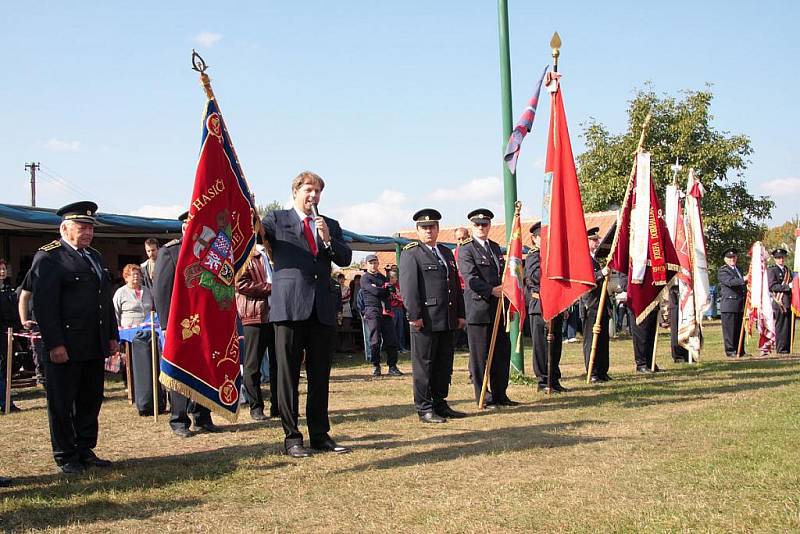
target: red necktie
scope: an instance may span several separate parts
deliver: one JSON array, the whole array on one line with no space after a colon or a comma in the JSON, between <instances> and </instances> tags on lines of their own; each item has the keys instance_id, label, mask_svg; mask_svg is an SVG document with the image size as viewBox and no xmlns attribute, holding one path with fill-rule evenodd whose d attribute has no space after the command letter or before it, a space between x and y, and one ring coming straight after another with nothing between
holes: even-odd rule
<instances>
[{"instance_id":1,"label":"red necktie","mask_svg":"<svg viewBox=\"0 0 800 534\"><path fill-rule=\"evenodd\" d=\"M310 247L312 254L315 256L319 253L314 235L310 225L311 217L304 218L304 231L305 237Z\"/></svg>"}]
</instances>

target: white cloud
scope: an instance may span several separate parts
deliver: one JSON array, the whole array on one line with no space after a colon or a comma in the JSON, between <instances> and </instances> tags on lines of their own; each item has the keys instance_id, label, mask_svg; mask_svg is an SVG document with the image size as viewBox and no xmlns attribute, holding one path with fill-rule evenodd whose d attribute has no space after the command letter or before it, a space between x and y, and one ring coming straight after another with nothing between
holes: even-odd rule
<instances>
[{"instance_id":1,"label":"white cloud","mask_svg":"<svg viewBox=\"0 0 800 534\"><path fill-rule=\"evenodd\" d=\"M344 206L334 209L336 217L344 229L360 233L375 235L385 235L397 232L399 228L403 227L403 223L410 220L412 210L405 205L407 197L404 193L394 190L383 190L375 200Z\"/></svg>"},{"instance_id":2,"label":"white cloud","mask_svg":"<svg viewBox=\"0 0 800 534\"><path fill-rule=\"evenodd\" d=\"M183 212L186 211L186 207L179 205L144 205L139 208L130 212L129 215L168 219L174 219Z\"/></svg>"},{"instance_id":3,"label":"white cloud","mask_svg":"<svg viewBox=\"0 0 800 534\"><path fill-rule=\"evenodd\" d=\"M459 186L451 188L440 188L435 190L426 197L430 200L437 201L453 201L454 199L476 201L490 201L502 199L503 195L503 184L502 179L492 176L481 178L476 178Z\"/></svg>"},{"instance_id":4,"label":"white cloud","mask_svg":"<svg viewBox=\"0 0 800 534\"><path fill-rule=\"evenodd\" d=\"M384 190L380 195L378 201L386 204L393 205L400 205L404 204L407 199L407 195L399 191L393 190Z\"/></svg>"},{"instance_id":5,"label":"white cloud","mask_svg":"<svg viewBox=\"0 0 800 534\"><path fill-rule=\"evenodd\" d=\"M222 34L211 32L202 32L194 36L194 41L197 45L208 48L211 47L217 43L223 38Z\"/></svg>"},{"instance_id":6,"label":"white cloud","mask_svg":"<svg viewBox=\"0 0 800 534\"><path fill-rule=\"evenodd\" d=\"M80 150L81 141L75 140L65 140L54 138L50 138L44 145L45 148L52 151L63 152L76 152Z\"/></svg>"},{"instance_id":7,"label":"white cloud","mask_svg":"<svg viewBox=\"0 0 800 534\"><path fill-rule=\"evenodd\" d=\"M783 196L800 194L800 178L796 177L791 177L787 178L782 178L765 181L761 184L761 188L767 193L771 195L779 195Z\"/></svg>"}]
</instances>

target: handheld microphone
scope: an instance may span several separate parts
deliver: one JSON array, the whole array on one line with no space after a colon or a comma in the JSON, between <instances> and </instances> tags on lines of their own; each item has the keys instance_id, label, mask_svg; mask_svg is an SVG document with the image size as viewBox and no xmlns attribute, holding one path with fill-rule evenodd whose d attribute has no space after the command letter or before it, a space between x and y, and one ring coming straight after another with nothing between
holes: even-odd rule
<instances>
[{"instance_id":1,"label":"handheld microphone","mask_svg":"<svg viewBox=\"0 0 800 534\"><path fill-rule=\"evenodd\" d=\"M315 219L320 216L319 215L317 208L317 204L316 203L312 203L311 206L311 210L314 217Z\"/></svg>"}]
</instances>

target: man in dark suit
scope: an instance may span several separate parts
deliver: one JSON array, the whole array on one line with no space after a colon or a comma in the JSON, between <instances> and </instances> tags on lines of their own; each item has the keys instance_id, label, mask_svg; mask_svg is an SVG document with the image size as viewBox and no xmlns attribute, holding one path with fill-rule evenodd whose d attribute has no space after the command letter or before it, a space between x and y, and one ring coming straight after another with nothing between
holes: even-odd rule
<instances>
[{"instance_id":1,"label":"man in dark suit","mask_svg":"<svg viewBox=\"0 0 800 534\"><path fill-rule=\"evenodd\" d=\"M790 350L790 335L792 317L791 304L791 272L784 264L788 252L782 248L777 248L772 253L775 263L768 271L768 279L769 289L772 295L772 306L775 323L776 339L776 353L781 354L788 354Z\"/></svg>"},{"instance_id":2,"label":"man in dark suit","mask_svg":"<svg viewBox=\"0 0 800 534\"><path fill-rule=\"evenodd\" d=\"M311 456L311 450L304 446L302 434L298 428L299 408L299 383L300 369L304 351L308 386L306 412L311 449L341 453L349 452L349 448L338 445L329 435L330 426L328 414L329 382L335 335L338 289L331 277L331 262L343 267L350 265L353 253L345 242L339 223L331 218L319 216L316 210L325 184L321 177L311 172L302 172L292 182L293 207L286 210L275 210L268 213L263 222L266 237L271 246L274 270L271 300L270 321L275 324L275 341L278 366L278 406L285 435L284 445L287 454L296 458Z\"/></svg>"},{"instance_id":3,"label":"man in dark suit","mask_svg":"<svg viewBox=\"0 0 800 534\"><path fill-rule=\"evenodd\" d=\"M99 252L91 248L97 205L92 202L77 202L59 209L57 214L63 218L60 227L61 239L42 246L36 254L31 268L35 311L46 352L45 364L47 407L54 460L64 473L73 474L82 473L87 466L108 467L112 462L98 458L93 451L98 438L98 417L102 404L104 385L104 358L118 351L118 329L112 301L111 282Z\"/></svg>"},{"instance_id":4,"label":"man in dark suit","mask_svg":"<svg viewBox=\"0 0 800 534\"><path fill-rule=\"evenodd\" d=\"M527 303L533 347L533 358L534 372L538 379L538 391L546 391L548 387L549 372L548 359L547 324L543 319L540 298L541 269L540 264L541 222L536 222L530 228L532 248L525 260L525 284L528 298ZM552 390L558 392L564 392L568 390L560 384L560 361L562 353L562 314L559 314L551 320L550 331L553 337L552 356Z\"/></svg>"},{"instance_id":5,"label":"man in dark suit","mask_svg":"<svg viewBox=\"0 0 800 534\"><path fill-rule=\"evenodd\" d=\"M153 299L162 329L166 331L168 324L169 314L178 259L183 238L168 242L160 249L157 256L152 288ZM174 434L180 437L187 438L193 435L190 429L191 424L190 413L194 418L195 427L199 430L214 433L222 430L213 423L210 410L174 390L170 390L169 394L171 415L169 424ZM188 215L188 211L181 214L178 218L182 223L182 233L186 231Z\"/></svg>"},{"instance_id":6,"label":"man in dark suit","mask_svg":"<svg viewBox=\"0 0 800 534\"><path fill-rule=\"evenodd\" d=\"M746 285L749 280L749 274L744 276L736 265L738 252L735 248L729 248L724 253L725 264L719 268L717 277L719 282L721 299L720 310L724 347L726 357L737 357L739 353L739 342L745 302Z\"/></svg>"},{"instance_id":7,"label":"man in dark suit","mask_svg":"<svg viewBox=\"0 0 800 534\"><path fill-rule=\"evenodd\" d=\"M472 211L467 216L472 225L472 237L461 241L457 263L464 282L464 300L467 324L467 333L470 356L469 368L473 381L476 402L480 402L480 397L496 314L498 313L498 303L502 296L502 273L506 266L499 244L488 239L493 214L490 210L481 208ZM509 399L506 392L508 386L510 365L510 344L501 310L492 363L489 373L489 390L485 398L484 406L489 410L499 406L513 406L519 404Z\"/></svg>"},{"instance_id":8,"label":"man in dark suit","mask_svg":"<svg viewBox=\"0 0 800 534\"><path fill-rule=\"evenodd\" d=\"M586 368L588 369L594 335L593 330L599 311L603 279L609 272L609 267L602 267L596 259L595 255L600 243L599 227L594 227L587 230L589 248L594 272L596 287L581 297L580 302L580 312L583 323L583 350ZM609 365L609 310L610 302L606 297L600 322L600 328L594 363L590 380L592 382L604 382L610 380L608 373Z\"/></svg>"},{"instance_id":9,"label":"man in dark suit","mask_svg":"<svg viewBox=\"0 0 800 534\"><path fill-rule=\"evenodd\" d=\"M437 244L441 214L435 209L422 209L412 217L416 224L418 239L406 245L401 255L400 264L401 293L406 307L411 333L413 388L415 406L421 421L427 423L445 423L447 418L462 418L467 414L452 409L447 402L453 366L455 331L466 326L463 294L459 280L456 262L452 252L446 247ZM473 375L473 381L480 381L479 377Z\"/></svg>"}]
</instances>

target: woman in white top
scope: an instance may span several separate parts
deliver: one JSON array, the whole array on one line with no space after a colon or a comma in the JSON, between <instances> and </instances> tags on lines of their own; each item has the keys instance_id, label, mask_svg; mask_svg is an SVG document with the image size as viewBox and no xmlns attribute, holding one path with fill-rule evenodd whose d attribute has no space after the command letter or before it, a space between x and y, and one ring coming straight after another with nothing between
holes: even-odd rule
<instances>
[{"instance_id":1,"label":"woman in white top","mask_svg":"<svg viewBox=\"0 0 800 534\"><path fill-rule=\"evenodd\" d=\"M123 268L123 277L126 283L115 292L113 299L118 325L123 329L132 328L150 321L153 308L153 299L150 290L142 285L142 273L139 265L129 264ZM131 353L131 368L133 376L134 396L139 415L144 416L153 415L153 356L151 348L151 332L149 327L143 327L136 332L133 338ZM159 412L165 411L166 405L166 397L164 391L159 384L159 393L158 398Z\"/></svg>"}]
</instances>

